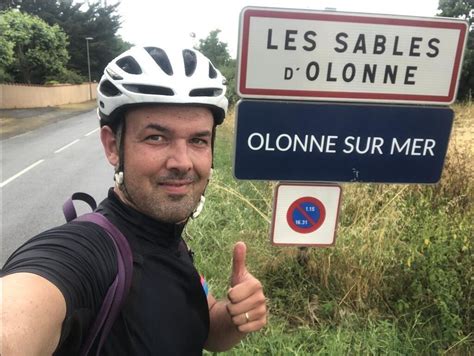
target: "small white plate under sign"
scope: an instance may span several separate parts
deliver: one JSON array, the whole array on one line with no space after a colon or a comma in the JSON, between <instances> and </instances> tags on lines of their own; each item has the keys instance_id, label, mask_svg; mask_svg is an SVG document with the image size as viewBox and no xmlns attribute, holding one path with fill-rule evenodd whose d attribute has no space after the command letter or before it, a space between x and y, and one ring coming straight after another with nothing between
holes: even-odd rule
<instances>
[{"instance_id":1,"label":"small white plate under sign","mask_svg":"<svg viewBox=\"0 0 474 356\"><path fill-rule=\"evenodd\" d=\"M334 184L300 184L280 183L275 190L273 213L271 231L271 240L274 245L317 246L329 246L334 245L341 198L341 186Z\"/></svg>"}]
</instances>

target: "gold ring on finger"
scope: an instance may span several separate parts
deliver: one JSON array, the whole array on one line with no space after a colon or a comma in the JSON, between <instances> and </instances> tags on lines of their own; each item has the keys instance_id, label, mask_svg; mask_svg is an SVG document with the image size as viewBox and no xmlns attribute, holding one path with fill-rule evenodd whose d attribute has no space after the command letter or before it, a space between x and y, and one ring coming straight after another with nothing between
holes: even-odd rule
<instances>
[{"instance_id":1,"label":"gold ring on finger","mask_svg":"<svg viewBox=\"0 0 474 356\"><path fill-rule=\"evenodd\" d=\"M246 312L245 311L245 315L244 313L246 320L247 324L250 320L249 314Z\"/></svg>"}]
</instances>

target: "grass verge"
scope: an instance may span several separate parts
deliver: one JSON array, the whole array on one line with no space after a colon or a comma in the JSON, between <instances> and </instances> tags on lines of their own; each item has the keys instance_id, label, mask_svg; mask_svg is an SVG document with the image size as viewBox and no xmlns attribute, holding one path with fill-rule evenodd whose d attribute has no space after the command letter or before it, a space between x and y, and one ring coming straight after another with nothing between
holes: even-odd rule
<instances>
[{"instance_id":1,"label":"grass verge","mask_svg":"<svg viewBox=\"0 0 474 356\"><path fill-rule=\"evenodd\" d=\"M474 125L473 104L455 106L456 120L442 178L437 185L345 184L336 247L324 249L277 248L270 245L268 235L274 182L235 181L231 166L232 155L233 123L232 116L219 130L216 143L215 174L207 192L206 208L200 218L192 222L186 231L196 254L197 267L206 276L214 294L221 297L226 295L233 244L241 239L248 244L248 267L263 283L269 302L270 314L268 326L261 332L250 335L228 354L314 355L375 354L405 355L412 354L428 355L437 354L468 355L474 353L474 249L473 169L472 130Z\"/></svg>"}]
</instances>

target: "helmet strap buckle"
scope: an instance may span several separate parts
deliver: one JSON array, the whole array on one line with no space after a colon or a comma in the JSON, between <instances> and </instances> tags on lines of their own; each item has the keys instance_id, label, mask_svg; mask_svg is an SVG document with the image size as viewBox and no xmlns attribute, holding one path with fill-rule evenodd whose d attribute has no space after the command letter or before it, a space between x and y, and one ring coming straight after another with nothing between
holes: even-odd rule
<instances>
[{"instance_id":1,"label":"helmet strap buckle","mask_svg":"<svg viewBox=\"0 0 474 356\"><path fill-rule=\"evenodd\" d=\"M204 207L205 201L206 200L204 196L205 195L201 195L200 201L199 202L197 206L192 215L193 220L194 219L198 217L202 211Z\"/></svg>"},{"instance_id":2,"label":"helmet strap buckle","mask_svg":"<svg viewBox=\"0 0 474 356\"><path fill-rule=\"evenodd\" d=\"M118 186L122 185L124 180L123 171L119 171L114 174L114 180L117 186Z\"/></svg>"}]
</instances>

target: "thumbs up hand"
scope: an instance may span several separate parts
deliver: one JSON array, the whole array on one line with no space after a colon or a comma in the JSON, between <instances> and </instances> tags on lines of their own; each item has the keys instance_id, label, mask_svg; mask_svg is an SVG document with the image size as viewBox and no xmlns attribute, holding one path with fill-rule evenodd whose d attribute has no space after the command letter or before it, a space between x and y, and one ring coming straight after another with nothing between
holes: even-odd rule
<instances>
[{"instance_id":1,"label":"thumbs up hand","mask_svg":"<svg viewBox=\"0 0 474 356\"><path fill-rule=\"evenodd\" d=\"M238 242L234 247L233 254L232 273L230 281L231 287L228 292L228 298L230 302L227 305L227 309L231 317L234 324L241 333L247 333L259 330L266 325L266 300L261 283L247 270L245 262L246 256L246 245L242 242Z\"/></svg>"}]
</instances>

